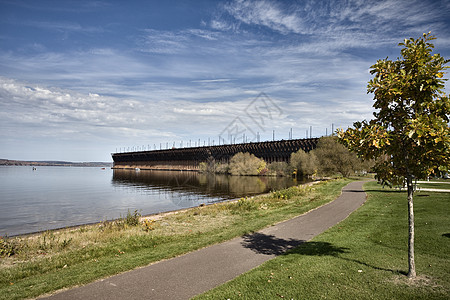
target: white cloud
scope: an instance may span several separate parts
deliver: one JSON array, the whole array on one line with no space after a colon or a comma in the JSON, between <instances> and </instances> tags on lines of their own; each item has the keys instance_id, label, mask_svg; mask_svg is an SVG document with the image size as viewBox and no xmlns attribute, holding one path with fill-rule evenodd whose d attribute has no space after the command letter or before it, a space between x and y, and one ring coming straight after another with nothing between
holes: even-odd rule
<instances>
[{"instance_id":1,"label":"white cloud","mask_svg":"<svg viewBox=\"0 0 450 300\"><path fill-rule=\"evenodd\" d=\"M114 139L121 140L128 140L130 136L138 137L143 140L148 139L158 139L165 136L181 136L186 133L193 132L204 132L205 127L212 134L225 124L232 118L236 109L241 110L247 105L244 101L230 101L198 103L185 100L158 101L150 102L142 100L132 100L95 94L84 94L72 91L44 87L40 85L28 84L0 76L0 123L2 128L23 128L22 135L60 138L65 136L69 131L77 137L90 136L101 137L107 135ZM10 136L14 130L3 130L2 137Z\"/></svg>"},{"instance_id":2,"label":"white cloud","mask_svg":"<svg viewBox=\"0 0 450 300\"><path fill-rule=\"evenodd\" d=\"M198 80L194 80L191 82L200 83L213 83L228 82L234 80L232 79L227 79L223 78L225 79L210 79Z\"/></svg>"},{"instance_id":3,"label":"white cloud","mask_svg":"<svg viewBox=\"0 0 450 300\"><path fill-rule=\"evenodd\" d=\"M64 135L64 129L77 130L79 135L96 132L100 135L115 128L141 128L149 118L143 119L145 113L154 108L151 104L145 106L138 101L119 99L111 97L106 97L92 94L86 95L74 92L47 88L36 85L31 86L14 80L0 77L0 98L2 126L8 124L20 126L25 126L29 128L29 134L39 133L50 134L49 129L54 136ZM135 112L143 111L140 115ZM7 131L2 134L7 135Z\"/></svg>"}]
</instances>

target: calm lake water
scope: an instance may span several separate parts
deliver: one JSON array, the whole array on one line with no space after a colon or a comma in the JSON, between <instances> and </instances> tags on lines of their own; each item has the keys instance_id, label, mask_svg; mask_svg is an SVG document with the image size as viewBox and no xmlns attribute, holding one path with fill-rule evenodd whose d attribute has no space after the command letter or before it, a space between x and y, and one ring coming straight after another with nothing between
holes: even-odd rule
<instances>
[{"instance_id":1,"label":"calm lake water","mask_svg":"<svg viewBox=\"0 0 450 300\"><path fill-rule=\"evenodd\" d=\"M115 170L96 168L68 167L39 167L35 170L27 166L1 166L0 171L0 236L9 236L77 225L99 222L126 216L127 212L137 210L143 215L180 209L242 197L259 194L301 183L291 178L279 177L241 177L221 175L209 175L192 172Z\"/></svg>"}]
</instances>

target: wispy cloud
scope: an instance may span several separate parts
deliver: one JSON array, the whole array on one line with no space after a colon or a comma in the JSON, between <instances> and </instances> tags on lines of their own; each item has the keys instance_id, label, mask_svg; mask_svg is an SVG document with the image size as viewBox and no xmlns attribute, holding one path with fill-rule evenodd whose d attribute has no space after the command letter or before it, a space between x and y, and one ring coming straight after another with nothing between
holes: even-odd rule
<instances>
[{"instance_id":1,"label":"wispy cloud","mask_svg":"<svg viewBox=\"0 0 450 300\"><path fill-rule=\"evenodd\" d=\"M280 32L284 34L292 32L297 33L303 33L303 25L301 19L294 13L289 12L280 8L277 2L271 1L252 1L238 0L224 5L224 9L235 18L239 21L251 25L259 25L267 27ZM213 25L217 28L217 24Z\"/></svg>"},{"instance_id":2,"label":"wispy cloud","mask_svg":"<svg viewBox=\"0 0 450 300\"><path fill-rule=\"evenodd\" d=\"M442 21L447 14L448 3L440 1L433 2L413 0L388 0L376 1L354 0L337 2L333 1L316 1L310 0L292 3L262 0L234 0L222 6L222 13L217 14L210 22L211 27L220 30L235 30L243 24L260 26L284 34L299 34L309 36L314 36L314 40L321 42L325 39L342 39L341 44L346 44L350 46L357 44L362 39L364 45L370 41L374 44L379 43L379 36L384 42L389 34L393 39L422 30L438 30L447 25Z\"/></svg>"},{"instance_id":3,"label":"wispy cloud","mask_svg":"<svg viewBox=\"0 0 450 300\"><path fill-rule=\"evenodd\" d=\"M200 83L214 83L229 82L233 80L234 79L206 79L202 80L194 80L191 82Z\"/></svg>"},{"instance_id":4,"label":"wispy cloud","mask_svg":"<svg viewBox=\"0 0 450 300\"><path fill-rule=\"evenodd\" d=\"M17 24L23 25L27 26L40 28L52 31L69 32L74 32L97 33L101 33L105 31L102 27L84 26L77 23L69 22L56 22L42 21L16 20Z\"/></svg>"},{"instance_id":5,"label":"wispy cloud","mask_svg":"<svg viewBox=\"0 0 450 300\"><path fill-rule=\"evenodd\" d=\"M170 31L150 29L146 29L144 34L137 42L139 46L139 50L145 52L163 54L178 54L191 49L195 45L192 41L200 42L202 46L206 42L216 41L221 38L220 32L202 29L186 29L175 31Z\"/></svg>"},{"instance_id":6,"label":"wispy cloud","mask_svg":"<svg viewBox=\"0 0 450 300\"><path fill-rule=\"evenodd\" d=\"M141 46L140 50L144 52L173 54L178 53L185 49L186 49L186 43L187 38L185 36L178 33L174 33L169 31L160 31L152 29L145 30L146 34L141 41Z\"/></svg>"}]
</instances>

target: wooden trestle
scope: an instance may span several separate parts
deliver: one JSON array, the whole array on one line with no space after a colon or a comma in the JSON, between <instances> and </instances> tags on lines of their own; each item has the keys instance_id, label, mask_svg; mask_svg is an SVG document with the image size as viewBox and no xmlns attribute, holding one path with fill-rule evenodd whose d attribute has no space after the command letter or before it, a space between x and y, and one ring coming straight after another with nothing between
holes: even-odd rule
<instances>
[{"instance_id":1,"label":"wooden trestle","mask_svg":"<svg viewBox=\"0 0 450 300\"><path fill-rule=\"evenodd\" d=\"M198 170L200 162L205 162L212 159L216 162L221 163L228 163L231 157L240 152L247 152L255 155L256 157L264 159L267 163L278 162L289 162L291 153L295 152L302 148L306 152L316 148L318 138L312 138L308 139L300 139L262 142L254 143L231 144L225 145L184 148L177 148L160 150L118 153L112 153L114 164L113 168L122 169L135 169L133 168L146 169L175 170Z\"/></svg>"}]
</instances>

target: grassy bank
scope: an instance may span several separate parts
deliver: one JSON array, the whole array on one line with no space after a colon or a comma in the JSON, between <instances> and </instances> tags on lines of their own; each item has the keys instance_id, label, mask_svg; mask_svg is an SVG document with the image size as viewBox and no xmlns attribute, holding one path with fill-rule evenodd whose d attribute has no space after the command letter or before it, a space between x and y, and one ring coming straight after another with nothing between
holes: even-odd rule
<instances>
[{"instance_id":1,"label":"grassy bank","mask_svg":"<svg viewBox=\"0 0 450 300\"><path fill-rule=\"evenodd\" d=\"M335 180L320 183L311 187L294 187L265 196L195 208L180 212L166 215L156 220L139 221L134 214L129 214L126 218L110 223L104 223L72 229L47 232L36 236L1 239L0 248L3 254L0 261L0 299L18 299L34 297L60 289L87 283L100 278L115 274L167 258L172 257L260 229L269 225L301 214L335 199L340 193L342 187L347 184L349 180Z\"/></svg>"},{"instance_id":2,"label":"grassy bank","mask_svg":"<svg viewBox=\"0 0 450 300\"><path fill-rule=\"evenodd\" d=\"M450 220L448 216L448 210L450 202L449 193L417 192L415 199L415 214L416 238L415 243L416 263L418 279L410 282L405 276L408 267L407 258L407 238L408 234L406 193L387 189L382 189L374 182L369 182L365 187L369 195L368 201L348 218L339 224L287 254L274 259L226 284L199 297L196 299L276 299L280 298L291 299L450 299Z\"/></svg>"}]
</instances>

